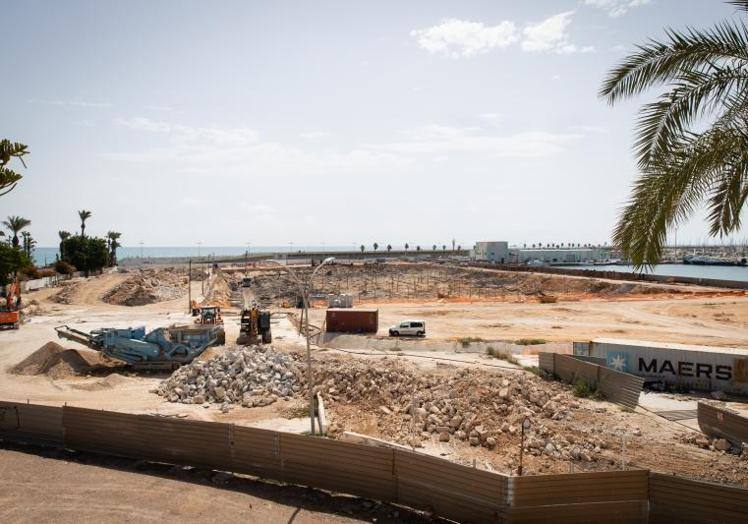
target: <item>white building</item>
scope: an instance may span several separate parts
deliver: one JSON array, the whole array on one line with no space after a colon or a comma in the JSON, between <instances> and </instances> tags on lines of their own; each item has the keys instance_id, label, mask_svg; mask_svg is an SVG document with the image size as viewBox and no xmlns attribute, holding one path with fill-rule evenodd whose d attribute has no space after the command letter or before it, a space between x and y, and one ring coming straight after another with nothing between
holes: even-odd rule
<instances>
[{"instance_id":1,"label":"white building","mask_svg":"<svg viewBox=\"0 0 748 524\"><path fill-rule=\"evenodd\" d=\"M509 258L510 256L508 242L502 241L485 241L481 242L477 242L473 249L472 258L478 261L490 262L502 264L510 262Z\"/></svg>"},{"instance_id":2,"label":"white building","mask_svg":"<svg viewBox=\"0 0 748 524\"><path fill-rule=\"evenodd\" d=\"M547 265L562 265L567 264L571 265L584 263L603 262L609 258L609 253L607 249L595 247L567 247L509 248L508 242L500 241L482 241L476 243L472 251L471 256L474 260L502 264L517 264L540 263Z\"/></svg>"}]
</instances>

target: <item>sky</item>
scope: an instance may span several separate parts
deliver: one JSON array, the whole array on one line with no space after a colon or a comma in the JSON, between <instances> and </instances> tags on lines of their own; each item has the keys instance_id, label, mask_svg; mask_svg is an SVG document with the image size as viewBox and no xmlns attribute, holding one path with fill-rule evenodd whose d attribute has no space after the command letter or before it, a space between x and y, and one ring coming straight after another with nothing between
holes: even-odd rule
<instances>
[{"instance_id":1,"label":"sky","mask_svg":"<svg viewBox=\"0 0 748 524\"><path fill-rule=\"evenodd\" d=\"M632 148L637 110L647 97L610 107L596 95L607 71L649 37L663 37L664 28L705 27L723 19L740 17L731 6L716 0L378 1L74 1L0 0L2 95L0 99L0 136L28 144L30 151L19 187L0 200L0 216L21 215L33 221L30 230L41 246L57 244L57 230L78 228L77 209L92 210L86 232L121 231L123 245L169 246L274 245L445 244L454 239L464 246L478 240L507 240L513 243L606 242L637 173ZM678 230L678 242L702 242L708 230L700 218Z\"/></svg>"}]
</instances>

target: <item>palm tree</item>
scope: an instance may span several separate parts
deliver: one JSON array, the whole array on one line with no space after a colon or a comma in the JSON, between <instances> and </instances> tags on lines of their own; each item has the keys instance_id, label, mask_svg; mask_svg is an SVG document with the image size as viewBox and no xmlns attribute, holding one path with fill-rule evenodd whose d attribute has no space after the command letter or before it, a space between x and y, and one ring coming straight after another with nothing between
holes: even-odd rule
<instances>
[{"instance_id":1,"label":"palm tree","mask_svg":"<svg viewBox=\"0 0 748 524\"><path fill-rule=\"evenodd\" d=\"M70 232L63 230L58 231L58 233L60 239L59 250L59 257L61 261L65 258L64 249L64 244L65 240L71 236Z\"/></svg>"},{"instance_id":2,"label":"palm tree","mask_svg":"<svg viewBox=\"0 0 748 524\"><path fill-rule=\"evenodd\" d=\"M81 210L77 212L81 221L81 237L85 237L85 224L86 220L92 216L92 212L87 210Z\"/></svg>"},{"instance_id":3,"label":"palm tree","mask_svg":"<svg viewBox=\"0 0 748 524\"><path fill-rule=\"evenodd\" d=\"M365 247L366 246L362 245L360 247L361 252L363 253L365 251Z\"/></svg>"},{"instance_id":4,"label":"palm tree","mask_svg":"<svg viewBox=\"0 0 748 524\"><path fill-rule=\"evenodd\" d=\"M22 217L18 216L8 216L7 220L3 221L3 225L9 229L13 233L12 244L13 248L19 248L20 243L19 240L18 235L21 231L23 229L30 225L31 225L31 221Z\"/></svg>"},{"instance_id":5,"label":"palm tree","mask_svg":"<svg viewBox=\"0 0 748 524\"><path fill-rule=\"evenodd\" d=\"M421 247L419 246L420 245L416 246L416 249L417 251L421 251Z\"/></svg>"},{"instance_id":6,"label":"palm tree","mask_svg":"<svg viewBox=\"0 0 748 524\"><path fill-rule=\"evenodd\" d=\"M374 242L373 245L373 249L375 252L378 248L379 247L378 243Z\"/></svg>"},{"instance_id":7,"label":"palm tree","mask_svg":"<svg viewBox=\"0 0 748 524\"><path fill-rule=\"evenodd\" d=\"M386 247L386 248L389 253L390 251L391 253L392 247L389 243Z\"/></svg>"},{"instance_id":8,"label":"palm tree","mask_svg":"<svg viewBox=\"0 0 748 524\"><path fill-rule=\"evenodd\" d=\"M436 251L437 247L435 244L432 246L432 251Z\"/></svg>"},{"instance_id":9,"label":"palm tree","mask_svg":"<svg viewBox=\"0 0 748 524\"><path fill-rule=\"evenodd\" d=\"M622 212L613 234L614 242L638 269L659 262L668 230L691 218L703 202L707 201L710 234L723 236L740 228L740 213L748 195L748 29L743 21L729 20L705 30L689 28L684 31L668 30L663 41L651 40L610 71L600 91L600 96L610 104L639 95L650 88L664 86L664 91L657 100L643 106L639 116L635 149L641 174L634 184L630 198ZM748 0L732 0L741 12L748 13Z\"/></svg>"},{"instance_id":10,"label":"palm tree","mask_svg":"<svg viewBox=\"0 0 748 524\"><path fill-rule=\"evenodd\" d=\"M445 251L446 249L446 245L442 245L442 250Z\"/></svg>"},{"instance_id":11,"label":"palm tree","mask_svg":"<svg viewBox=\"0 0 748 524\"><path fill-rule=\"evenodd\" d=\"M28 231L22 231L23 243L23 250L30 259L37 243Z\"/></svg>"},{"instance_id":12,"label":"palm tree","mask_svg":"<svg viewBox=\"0 0 748 524\"><path fill-rule=\"evenodd\" d=\"M12 142L3 138L0 142L0 196L4 195L13 190L21 179L22 175L8 167L6 167L10 162L12 158L16 158L26 167L23 157L29 153L26 145Z\"/></svg>"},{"instance_id":13,"label":"palm tree","mask_svg":"<svg viewBox=\"0 0 748 524\"><path fill-rule=\"evenodd\" d=\"M122 247L118 240L121 236L121 233L114 231L107 232L107 237L109 249L109 263L110 267L117 266L117 256L116 252L118 247Z\"/></svg>"},{"instance_id":14,"label":"palm tree","mask_svg":"<svg viewBox=\"0 0 748 524\"><path fill-rule=\"evenodd\" d=\"M407 243L405 243L404 248L406 252L407 252L407 251L409 248L409 244Z\"/></svg>"}]
</instances>

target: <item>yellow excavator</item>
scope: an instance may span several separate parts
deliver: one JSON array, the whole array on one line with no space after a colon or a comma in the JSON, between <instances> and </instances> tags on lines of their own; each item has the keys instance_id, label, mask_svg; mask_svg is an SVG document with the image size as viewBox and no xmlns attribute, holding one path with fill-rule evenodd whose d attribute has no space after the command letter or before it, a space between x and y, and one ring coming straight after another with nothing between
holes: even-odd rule
<instances>
[{"instance_id":1,"label":"yellow excavator","mask_svg":"<svg viewBox=\"0 0 748 524\"><path fill-rule=\"evenodd\" d=\"M237 344L244 345L255 345L261 343L266 344L272 342L270 322L271 313L266 310L260 310L254 302L249 308L244 308L241 313L240 322L240 333L237 339Z\"/></svg>"}]
</instances>

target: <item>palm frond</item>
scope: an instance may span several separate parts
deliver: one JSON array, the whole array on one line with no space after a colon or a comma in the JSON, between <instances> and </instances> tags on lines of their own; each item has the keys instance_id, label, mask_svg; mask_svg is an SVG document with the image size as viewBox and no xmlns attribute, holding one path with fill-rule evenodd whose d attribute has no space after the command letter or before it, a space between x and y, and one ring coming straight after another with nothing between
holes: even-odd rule
<instances>
[{"instance_id":1,"label":"palm frond","mask_svg":"<svg viewBox=\"0 0 748 524\"><path fill-rule=\"evenodd\" d=\"M748 62L748 32L743 22L726 21L706 30L688 29L683 32L667 29L665 41L650 40L647 44L638 46L638 51L628 57L610 72L604 81L599 95L612 105L622 99L637 95L652 87L674 80L684 72L702 70L724 62L731 64Z\"/></svg>"}]
</instances>

